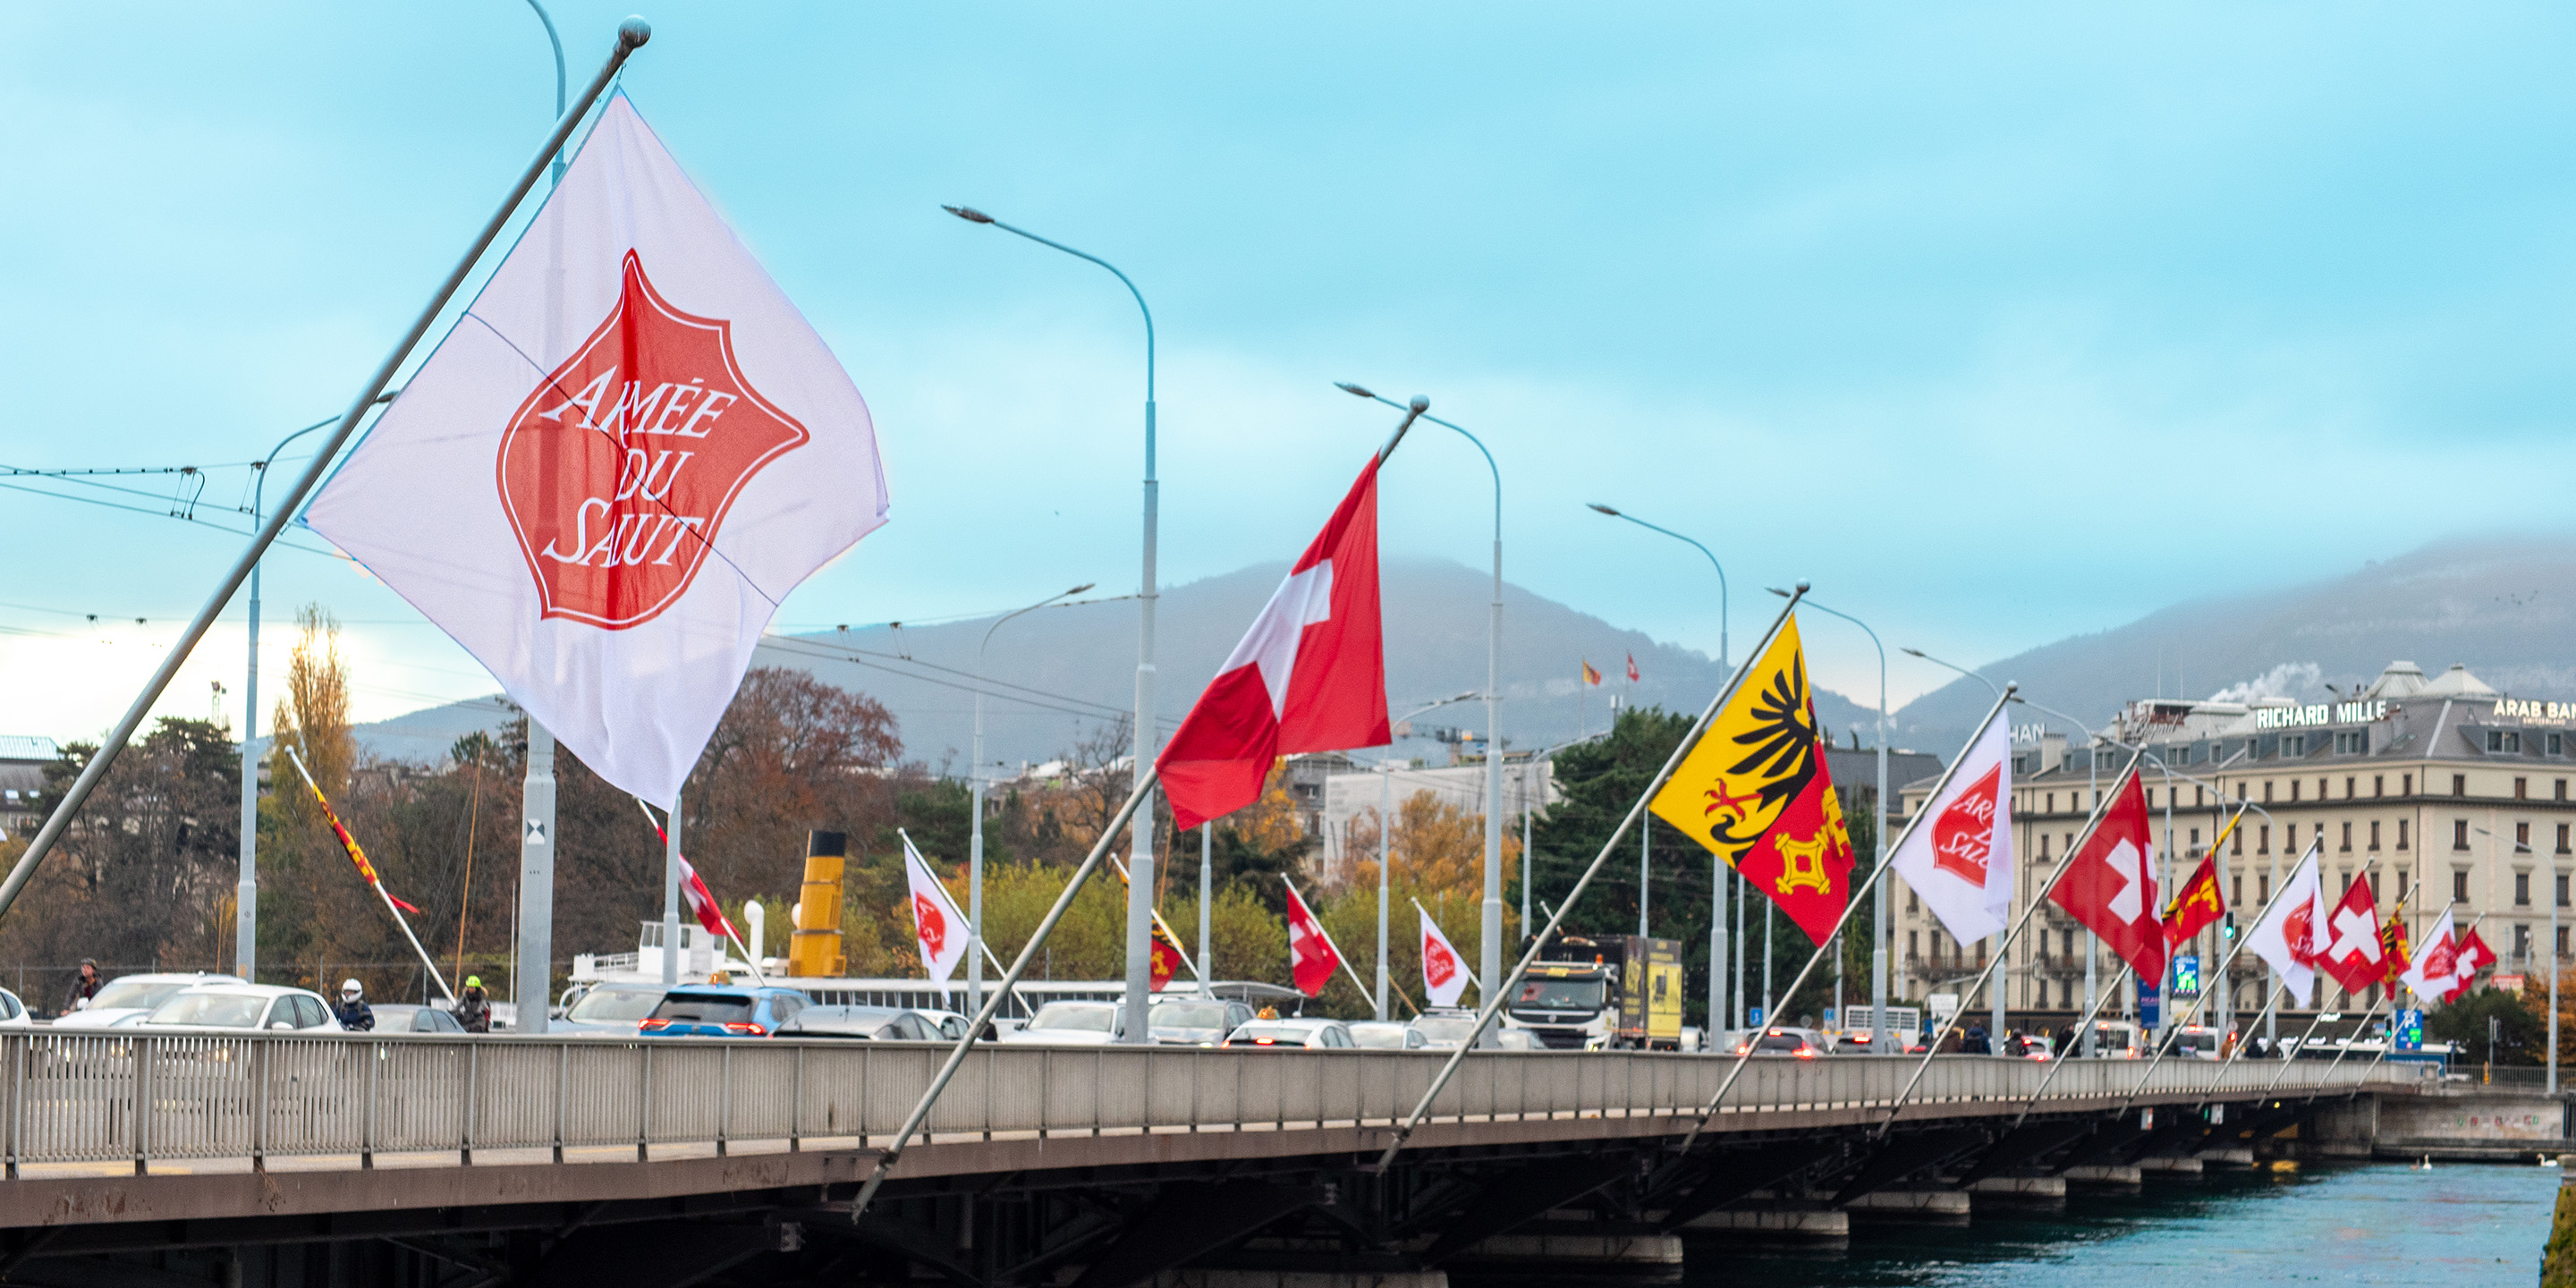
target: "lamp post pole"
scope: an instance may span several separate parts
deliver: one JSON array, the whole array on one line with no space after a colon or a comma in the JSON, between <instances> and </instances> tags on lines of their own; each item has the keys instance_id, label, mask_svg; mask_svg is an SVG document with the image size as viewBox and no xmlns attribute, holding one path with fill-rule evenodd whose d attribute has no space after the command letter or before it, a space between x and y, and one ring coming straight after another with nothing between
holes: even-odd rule
<instances>
[{"instance_id":1,"label":"lamp post pole","mask_svg":"<svg viewBox=\"0 0 2576 1288\"><path fill-rule=\"evenodd\" d=\"M1155 349L1151 311L1137 287L1122 271L1104 259L1006 223L968 206L943 206L949 213L969 222L995 227L1095 264L1112 273L1130 292L1142 313L1145 331L1144 477L1143 483L1139 658L1136 672L1132 771L1140 780L1154 760L1158 735L1155 719L1155 613L1157 600L1158 482L1156 471ZM1125 1024L1120 1042L1150 1044L1149 1018L1155 812L1150 792L1133 813L1126 933Z\"/></svg>"},{"instance_id":2,"label":"lamp post pole","mask_svg":"<svg viewBox=\"0 0 2576 1288\"><path fill-rule=\"evenodd\" d=\"M1720 1032L1738 1026L1743 1008L1742 901L1737 901L1735 935L1736 942L1734 968L1736 991L1730 1008L1728 989L1728 879L1732 871L1727 863L1712 856L1712 899L1710 931L1710 963L1709 1030ZM1720 579L1720 669L1723 674L1732 675L1729 630L1729 585L1723 565L1702 542L1600 503L1588 503L1588 508L1606 516L1620 519L1690 545L1707 558ZM1644 905L1644 874L1641 869L1641 924Z\"/></svg>"},{"instance_id":3,"label":"lamp post pole","mask_svg":"<svg viewBox=\"0 0 2576 1288\"><path fill-rule=\"evenodd\" d=\"M1874 872L1887 861L1885 827L1888 814L1887 681L1886 650L1872 628L1858 619L1808 598L1801 603L1851 623L1867 633L1879 655L1880 685L1876 759L1877 786L1873 817ZM1872 993L1873 1016L1872 1050L1881 1054L1903 1053L1884 1019L1889 1002L1888 946L1892 927L1891 910L1883 884L1873 896ZM1995 1006L1998 1026L2003 1012L2000 999ZM1999 999L2002 985L1998 982L1995 996Z\"/></svg>"},{"instance_id":4,"label":"lamp post pole","mask_svg":"<svg viewBox=\"0 0 2576 1288\"><path fill-rule=\"evenodd\" d=\"M1373 1005L1375 1019L1382 1022L1388 1018L1389 951L1390 947L1389 912L1391 858L1391 837L1395 825L1392 796L1392 780L1399 763L1391 758L1380 762L1381 796L1378 833L1380 867L1376 913L1377 926L1376 981ZM1469 691L1425 705L1391 722L1398 725L1424 713L1479 696Z\"/></svg>"},{"instance_id":5,"label":"lamp post pole","mask_svg":"<svg viewBox=\"0 0 2576 1288\"><path fill-rule=\"evenodd\" d=\"M1456 431L1480 452L1488 466L1493 482L1492 597L1489 608L1488 673L1484 696L1488 728L1485 758L1484 823L1485 868L1480 924L1479 966L1480 996L1501 984L1503 904L1502 841L1502 742L1499 727L1499 642L1502 623L1502 490L1499 469L1490 452L1476 435L1456 424L1424 413L1420 418ZM1406 411L1410 408L1353 383L1337 383L1346 392Z\"/></svg>"},{"instance_id":6,"label":"lamp post pole","mask_svg":"<svg viewBox=\"0 0 2576 1288\"><path fill-rule=\"evenodd\" d=\"M1094 583L1085 583L997 618L985 633L979 647L973 717L972 755L970 761L970 873L969 944L966 949L967 967L968 1015L980 1013L984 963L982 929L985 781L986 777L984 721L987 656L991 640L1003 623L1092 589Z\"/></svg>"}]
</instances>

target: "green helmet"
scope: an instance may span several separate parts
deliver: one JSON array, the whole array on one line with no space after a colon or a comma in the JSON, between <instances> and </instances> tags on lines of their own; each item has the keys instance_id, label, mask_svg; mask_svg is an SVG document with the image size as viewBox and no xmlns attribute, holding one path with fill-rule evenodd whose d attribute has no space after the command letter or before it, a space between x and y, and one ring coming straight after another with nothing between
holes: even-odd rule
<instances>
[{"instance_id":1,"label":"green helmet","mask_svg":"<svg viewBox=\"0 0 2576 1288\"><path fill-rule=\"evenodd\" d=\"M468 976L465 981L465 987L470 988L481 988L482 984L478 976Z\"/></svg>"}]
</instances>

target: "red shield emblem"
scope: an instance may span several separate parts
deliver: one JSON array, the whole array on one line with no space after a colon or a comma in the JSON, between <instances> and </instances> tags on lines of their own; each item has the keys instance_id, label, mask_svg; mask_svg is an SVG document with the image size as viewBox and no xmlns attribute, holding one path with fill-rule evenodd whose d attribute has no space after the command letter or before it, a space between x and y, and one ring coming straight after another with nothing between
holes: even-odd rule
<instances>
[{"instance_id":1,"label":"red shield emblem","mask_svg":"<svg viewBox=\"0 0 2576 1288\"><path fill-rule=\"evenodd\" d=\"M1950 804L1936 821L1933 836L1933 867L1982 889L1987 883L1988 862L1999 787L2000 764L1995 765Z\"/></svg>"},{"instance_id":2,"label":"red shield emblem","mask_svg":"<svg viewBox=\"0 0 2576 1288\"><path fill-rule=\"evenodd\" d=\"M2317 900L2312 899L2291 910L2285 917L2283 927L2284 940L2295 963L2305 966L2314 966L2322 959L2311 950L2314 930L2314 919L2317 909Z\"/></svg>"},{"instance_id":3,"label":"red shield emblem","mask_svg":"<svg viewBox=\"0 0 2576 1288\"><path fill-rule=\"evenodd\" d=\"M948 931L944 916L935 902L925 896L915 895L912 900L918 937L928 959L935 959L945 956L945 943Z\"/></svg>"},{"instance_id":4,"label":"red shield emblem","mask_svg":"<svg viewBox=\"0 0 2576 1288\"><path fill-rule=\"evenodd\" d=\"M685 314L658 295L630 249L618 302L585 343L523 401L502 441L497 467L498 491L540 594L544 615L619 630L648 622L683 596L702 565L733 501L761 468L809 439L808 430L754 391L737 368L727 321Z\"/></svg>"},{"instance_id":5,"label":"red shield emblem","mask_svg":"<svg viewBox=\"0 0 2576 1288\"><path fill-rule=\"evenodd\" d=\"M1432 988L1445 987L1458 973L1458 963L1448 947L1436 938L1426 936L1423 946L1423 964L1426 980Z\"/></svg>"}]
</instances>

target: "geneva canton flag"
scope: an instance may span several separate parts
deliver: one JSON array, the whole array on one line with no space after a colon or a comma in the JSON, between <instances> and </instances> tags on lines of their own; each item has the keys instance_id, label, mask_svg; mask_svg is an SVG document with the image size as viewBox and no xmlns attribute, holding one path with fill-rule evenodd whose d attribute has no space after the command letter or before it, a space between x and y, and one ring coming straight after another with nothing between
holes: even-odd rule
<instances>
[{"instance_id":1,"label":"geneva canton flag","mask_svg":"<svg viewBox=\"0 0 2576 1288\"><path fill-rule=\"evenodd\" d=\"M839 362L620 95L612 98L559 185L474 302L307 511L307 524L357 560L471 652L517 702L609 783L656 803L672 800L725 710L782 598L802 580L886 521L887 495L868 409Z\"/></svg>"}]
</instances>

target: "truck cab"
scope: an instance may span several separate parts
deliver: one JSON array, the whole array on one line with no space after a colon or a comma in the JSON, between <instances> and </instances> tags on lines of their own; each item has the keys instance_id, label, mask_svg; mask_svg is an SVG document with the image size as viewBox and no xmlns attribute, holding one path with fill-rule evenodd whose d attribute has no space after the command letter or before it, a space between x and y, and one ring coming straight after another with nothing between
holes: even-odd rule
<instances>
[{"instance_id":1,"label":"truck cab","mask_svg":"<svg viewBox=\"0 0 2576 1288\"><path fill-rule=\"evenodd\" d=\"M1680 1050L1682 1028L1682 977L1678 941L1634 936L1587 937L1565 933L1552 942L1532 966L1504 1014L1505 1027L1525 1030L1546 1049L1629 1049Z\"/></svg>"}]
</instances>

